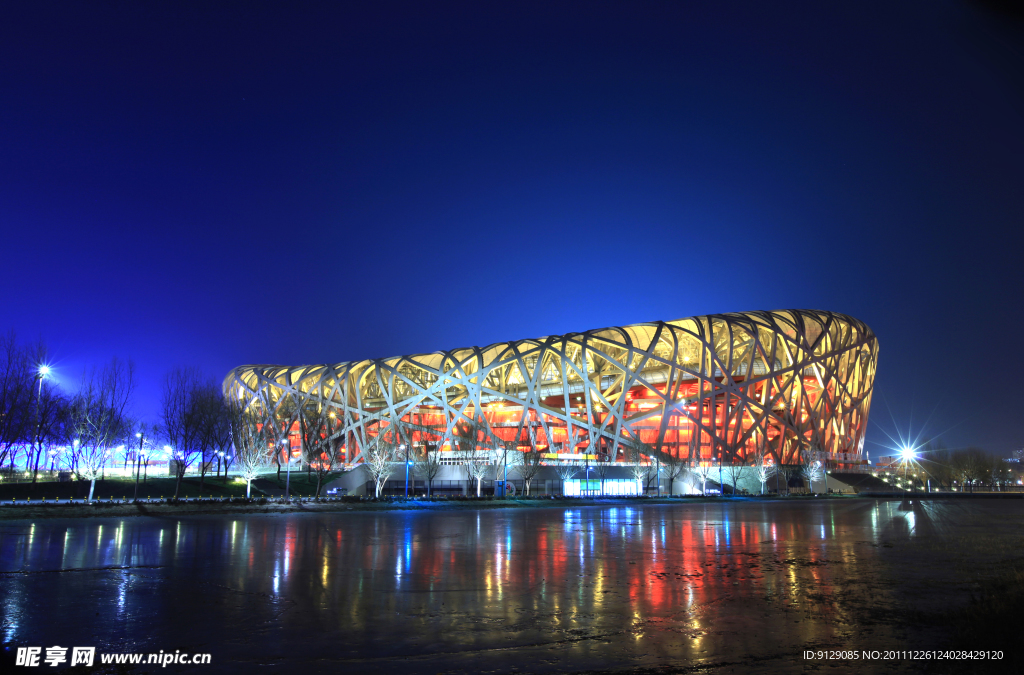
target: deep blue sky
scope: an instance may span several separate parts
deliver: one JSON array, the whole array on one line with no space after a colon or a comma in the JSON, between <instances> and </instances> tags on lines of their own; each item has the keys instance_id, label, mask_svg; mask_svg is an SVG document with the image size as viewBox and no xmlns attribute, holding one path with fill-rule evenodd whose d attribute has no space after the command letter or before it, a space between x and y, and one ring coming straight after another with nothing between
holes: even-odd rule
<instances>
[{"instance_id":1,"label":"deep blue sky","mask_svg":"<svg viewBox=\"0 0 1024 675\"><path fill-rule=\"evenodd\" d=\"M943 435L948 446L976 444L1004 455L1023 444L1021 227L1024 223L1024 29L1019 19L967 2L858 3L641 3L239 3L5 3L0 11L0 219L4 257L0 328L49 342L61 379L71 387L83 368L117 355L135 359L143 376L136 412L156 421L162 375L174 365L196 365L218 378L239 364L332 362L426 351L696 314L776 308L822 308L855 315L876 330L882 348L868 445L874 457L895 428Z\"/></svg>"}]
</instances>

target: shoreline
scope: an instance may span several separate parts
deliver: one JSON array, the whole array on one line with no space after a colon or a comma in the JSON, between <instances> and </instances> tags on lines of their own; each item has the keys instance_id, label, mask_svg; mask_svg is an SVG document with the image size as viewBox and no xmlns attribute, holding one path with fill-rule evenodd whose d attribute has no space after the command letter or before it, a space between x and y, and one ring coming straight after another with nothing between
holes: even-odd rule
<instances>
[{"instance_id":1,"label":"shoreline","mask_svg":"<svg viewBox=\"0 0 1024 675\"><path fill-rule=\"evenodd\" d=\"M713 496L579 498L575 497L529 498L410 499L342 499L317 501L297 499L287 503L274 500L243 502L218 499L195 499L176 503L162 500L145 502L99 501L92 504L45 501L16 503L4 502L0 507L0 521L70 518L149 517L204 515L285 515L299 513L332 513L398 511L433 511L601 506L635 506L762 502L778 502L863 499L900 500L941 499L1024 499L1022 493L861 493L853 495L818 495L717 497Z\"/></svg>"}]
</instances>

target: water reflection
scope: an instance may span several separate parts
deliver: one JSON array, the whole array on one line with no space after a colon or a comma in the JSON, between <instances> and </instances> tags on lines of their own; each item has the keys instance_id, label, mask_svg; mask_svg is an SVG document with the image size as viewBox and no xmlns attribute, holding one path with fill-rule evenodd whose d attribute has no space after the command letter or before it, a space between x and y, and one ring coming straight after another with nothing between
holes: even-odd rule
<instances>
[{"instance_id":1,"label":"water reflection","mask_svg":"<svg viewBox=\"0 0 1024 675\"><path fill-rule=\"evenodd\" d=\"M899 502L826 501L797 503L721 503L669 506L390 513L347 513L275 517L46 521L0 525L0 551L4 641L17 644L61 641L118 648L141 641L154 650L214 643L224 663L302 653L310 673L341 660L388 670L391 659L415 657L419 660L393 670L431 672L456 658L467 669L499 648L536 661L533 669L694 662L736 649L727 636L743 632L746 646L831 641L852 610L833 591L848 580L878 572L877 543L884 539L918 537L929 507L901 511ZM788 610L809 605L816 596L833 598L818 602L816 620L795 620Z\"/></svg>"}]
</instances>

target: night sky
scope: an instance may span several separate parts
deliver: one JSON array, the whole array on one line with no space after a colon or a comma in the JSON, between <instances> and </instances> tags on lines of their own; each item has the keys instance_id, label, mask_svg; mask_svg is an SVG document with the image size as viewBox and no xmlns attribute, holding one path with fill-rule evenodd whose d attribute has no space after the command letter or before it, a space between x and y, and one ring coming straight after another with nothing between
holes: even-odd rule
<instances>
[{"instance_id":1,"label":"night sky","mask_svg":"<svg viewBox=\"0 0 1024 675\"><path fill-rule=\"evenodd\" d=\"M85 367L118 356L135 359L142 379L135 412L155 423L163 374L176 365L194 365L220 380L234 366L252 363L306 364L391 356L706 313L785 308L826 309L853 315L874 328L881 346L868 447L873 459L896 431L941 437L949 448L974 444L1002 455L1024 445L1021 340L1024 333L1020 227L1024 224L1024 26L1020 17L982 4L938 1L827 3L801 3L454 3L7 2L0 8L0 223L4 264L0 328L49 343L60 381L71 389Z\"/></svg>"}]
</instances>

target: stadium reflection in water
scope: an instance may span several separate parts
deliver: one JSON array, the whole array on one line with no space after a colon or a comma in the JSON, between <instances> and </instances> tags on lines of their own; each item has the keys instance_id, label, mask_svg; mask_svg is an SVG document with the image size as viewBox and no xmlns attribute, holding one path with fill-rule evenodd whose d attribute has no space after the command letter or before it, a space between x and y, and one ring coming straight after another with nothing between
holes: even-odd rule
<instances>
[{"instance_id":1,"label":"stadium reflection in water","mask_svg":"<svg viewBox=\"0 0 1024 675\"><path fill-rule=\"evenodd\" d=\"M914 511L901 510L898 502L842 501L715 504L320 514L218 518L46 521L0 524L5 645L93 645L113 651L193 650L213 653L212 671L242 664L288 663L311 672L330 671L341 662L385 671L430 672L452 668L508 670L513 666L552 670L715 662L731 654L794 651L811 642L830 643L841 629L849 644L856 609L835 589L879 574L878 545L882 537L905 540L915 536ZM871 647L885 642L876 630Z\"/></svg>"}]
</instances>

